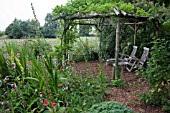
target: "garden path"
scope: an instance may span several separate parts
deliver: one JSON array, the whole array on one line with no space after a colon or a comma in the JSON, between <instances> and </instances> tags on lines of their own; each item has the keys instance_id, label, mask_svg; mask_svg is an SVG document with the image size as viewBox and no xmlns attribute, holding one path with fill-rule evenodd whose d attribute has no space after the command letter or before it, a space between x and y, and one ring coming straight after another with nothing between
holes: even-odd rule
<instances>
[{"instance_id":1,"label":"garden path","mask_svg":"<svg viewBox=\"0 0 170 113\"><path fill-rule=\"evenodd\" d=\"M148 91L149 86L146 79L140 77L135 75L135 72L129 72L125 70L124 73L124 74L121 78L129 84L127 87L123 88L118 88L111 86L108 87L107 96L106 94L105 101L116 101L122 103L131 109L136 112L143 113L165 113L161 110L161 106L157 106L147 105L139 101L139 97L136 95L140 94L145 93ZM99 64L101 64L97 61L92 61L94 62L89 62L87 63L83 62L75 63L74 68L78 74L79 73L85 76L86 74L90 72L91 73L95 76L99 75ZM112 69L112 67L110 66L106 66L104 61L104 63L101 63L102 68L103 70L103 74L106 74L111 81Z\"/></svg>"}]
</instances>

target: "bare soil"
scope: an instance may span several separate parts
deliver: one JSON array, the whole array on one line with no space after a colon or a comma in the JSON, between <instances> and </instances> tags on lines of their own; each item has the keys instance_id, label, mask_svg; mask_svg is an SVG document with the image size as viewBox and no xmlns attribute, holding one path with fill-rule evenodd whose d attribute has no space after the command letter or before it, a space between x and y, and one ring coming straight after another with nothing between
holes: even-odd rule
<instances>
[{"instance_id":1,"label":"bare soil","mask_svg":"<svg viewBox=\"0 0 170 113\"><path fill-rule=\"evenodd\" d=\"M127 82L128 84L128 86L123 88L118 88L111 86L108 87L108 93L106 94L105 101L116 101L121 103L125 105L131 109L135 112L144 113L165 113L161 110L161 106L157 106L149 105L142 103L139 99L139 94L147 93L149 89L149 84L148 84L146 79L145 79L140 76L136 76L134 70L133 72L129 72L125 70L124 69L121 79ZM101 65L103 70L102 72L107 75L110 81L112 80L112 67L110 66L106 66L104 62L102 63L97 62L99 61L92 61L94 62L89 62L87 63L83 62L75 63L74 70L82 75L85 75L90 72L92 74L95 76L99 75L99 69L100 71L99 65Z\"/></svg>"}]
</instances>

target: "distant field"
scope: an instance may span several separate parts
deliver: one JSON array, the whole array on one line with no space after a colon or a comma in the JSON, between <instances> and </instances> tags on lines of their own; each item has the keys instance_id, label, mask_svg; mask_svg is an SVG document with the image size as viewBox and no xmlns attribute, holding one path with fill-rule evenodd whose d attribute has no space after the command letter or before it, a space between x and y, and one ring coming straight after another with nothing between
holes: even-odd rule
<instances>
[{"instance_id":1,"label":"distant field","mask_svg":"<svg viewBox=\"0 0 170 113\"><path fill-rule=\"evenodd\" d=\"M74 46L78 46L78 44L76 43L82 44L81 43L83 42L84 43L89 43L87 44L96 48L94 49L97 49L99 44L99 38L97 37L79 37L81 38L76 40L78 41L76 42L75 42ZM22 42L21 43L25 41L29 40L31 39L1 39L0 37L0 47L4 46L4 41L8 43L9 42L20 42L18 43ZM45 39L47 42L48 43L54 47L55 45L59 45L60 43L60 39L56 38L57 39Z\"/></svg>"}]
</instances>

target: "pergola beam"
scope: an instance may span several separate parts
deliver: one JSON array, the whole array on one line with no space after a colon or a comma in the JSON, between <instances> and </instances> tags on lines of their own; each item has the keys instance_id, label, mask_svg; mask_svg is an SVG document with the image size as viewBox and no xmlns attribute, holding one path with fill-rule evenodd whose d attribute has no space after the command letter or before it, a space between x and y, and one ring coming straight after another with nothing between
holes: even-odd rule
<instances>
[{"instance_id":1,"label":"pergola beam","mask_svg":"<svg viewBox=\"0 0 170 113\"><path fill-rule=\"evenodd\" d=\"M77 22L79 23L75 22L73 24L86 25L90 25L94 26L98 25L107 26L114 26L116 25L108 24L103 24L91 23L83 23Z\"/></svg>"},{"instance_id":2,"label":"pergola beam","mask_svg":"<svg viewBox=\"0 0 170 113\"><path fill-rule=\"evenodd\" d=\"M123 23L126 25L136 25L134 24L139 25L144 24L148 22L138 22L136 23Z\"/></svg>"},{"instance_id":3,"label":"pergola beam","mask_svg":"<svg viewBox=\"0 0 170 113\"><path fill-rule=\"evenodd\" d=\"M118 16L121 18L132 18L136 19L147 20L148 18L149 17L141 16L134 16L130 14L125 13L127 12L121 11L120 12L115 10L115 9L114 7L114 12L110 13L102 14L85 14L87 15L80 14L78 13L68 18L68 17L63 15L59 15L59 16L53 19L53 20L64 19L72 20L81 19L88 19L103 18L109 18L113 16L117 17Z\"/></svg>"}]
</instances>

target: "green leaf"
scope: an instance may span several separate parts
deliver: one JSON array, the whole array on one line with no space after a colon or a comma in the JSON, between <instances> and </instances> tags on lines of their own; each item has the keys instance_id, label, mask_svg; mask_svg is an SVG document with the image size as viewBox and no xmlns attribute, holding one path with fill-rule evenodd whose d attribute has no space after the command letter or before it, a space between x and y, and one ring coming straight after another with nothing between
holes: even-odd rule
<instances>
[{"instance_id":1,"label":"green leaf","mask_svg":"<svg viewBox=\"0 0 170 113\"><path fill-rule=\"evenodd\" d=\"M32 101L28 106L26 111L28 111L31 107L39 98L35 98L34 100L30 100ZM33 98L34 98L34 97L33 96Z\"/></svg>"},{"instance_id":2,"label":"green leaf","mask_svg":"<svg viewBox=\"0 0 170 113\"><path fill-rule=\"evenodd\" d=\"M40 91L42 91L44 84L44 78L42 78L40 84Z\"/></svg>"},{"instance_id":3,"label":"green leaf","mask_svg":"<svg viewBox=\"0 0 170 113\"><path fill-rule=\"evenodd\" d=\"M23 79L30 80L34 80L39 82L40 81L36 78L30 77L26 77Z\"/></svg>"},{"instance_id":4,"label":"green leaf","mask_svg":"<svg viewBox=\"0 0 170 113\"><path fill-rule=\"evenodd\" d=\"M46 110L42 113L51 113L50 110Z\"/></svg>"},{"instance_id":5,"label":"green leaf","mask_svg":"<svg viewBox=\"0 0 170 113\"><path fill-rule=\"evenodd\" d=\"M66 109L66 107L60 107L60 109L56 112L59 113L65 113Z\"/></svg>"}]
</instances>

